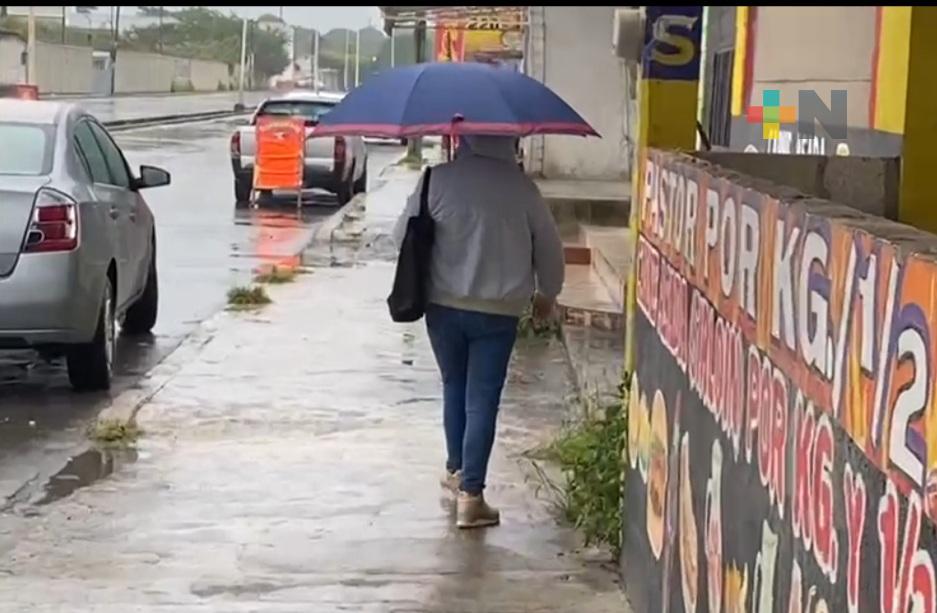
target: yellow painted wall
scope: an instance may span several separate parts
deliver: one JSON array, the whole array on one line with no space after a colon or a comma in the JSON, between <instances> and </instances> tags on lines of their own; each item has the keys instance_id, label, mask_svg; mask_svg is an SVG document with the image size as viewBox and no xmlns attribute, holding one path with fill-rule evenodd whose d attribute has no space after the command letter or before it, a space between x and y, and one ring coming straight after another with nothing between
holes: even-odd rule
<instances>
[{"instance_id":1,"label":"yellow painted wall","mask_svg":"<svg viewBox=\"0 0 937 613\"><path fill-rule=\"evenodd\" d=\"M736 6L736 39L733 71L731 116L739 116L743 114L745 103L744 98L745 76L745 69L748 35L749 6Z\"/></svg>"},{"instance_id":2,"label":"yellow painted wall","mask_svg":"<svg viewBox=\"0 0 937 613\"><path fill-rule=\"evenodd\" d=\"M934 204L937 197L934 193L933 171L937 166L937 149L933 146L937 135L937 115L934 108L934 102L937 98L937 79L934 72L934 60L937 56L937 7L927 6L916 6L911 9L911 19L904 127L903 147L901 159L901 179L899 205L899 220L930 232L937 232L937 208Z\"/></svg>"},{"instance_id":3,"label":"yellow painted wall","mask_svg":"<svg viewBox=\"0 0 937 613\"><path fill-rule=\"evenodd\" d=\"M904 132L906 97L908 78L908 64L910 48L911 22L911 6L882 6L881 11L881 18L877 75L877 81L874 128L879 130L900 134Z\"/></svg>"}]
</instances>

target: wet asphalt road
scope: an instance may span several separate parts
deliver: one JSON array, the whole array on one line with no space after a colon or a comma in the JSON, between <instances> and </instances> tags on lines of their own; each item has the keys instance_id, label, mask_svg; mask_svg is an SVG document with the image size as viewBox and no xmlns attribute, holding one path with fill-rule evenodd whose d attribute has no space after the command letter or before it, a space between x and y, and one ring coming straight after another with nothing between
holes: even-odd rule
<instances>
[{"instance_id":1,"label":"wet asphalt road","mask_svg":"<svg viewBox=\"0 0 937 613\"><path fill-rule=\"evenodd\" d=\"M60 468L69 456L82 447L88 422L115 396L133 385L152 367L172 351L199 323L225 306L227 289L248 282L257 266L296 258L319 224L339 207L332 195L315 196L300 214L292 203L274 203L257 210L235 206L228 149L229 134L239 120L224 120L126 131L115 135L133 168L145 163L164 167L172 173L172 186L149 191L145 196L156 217L160 284L160 317L152 337L120 339L114 387L109 394L76 394L70 389L63 362L44 363L31 354L0 353L0 508L21 486L38 481ZM400 148L370 147L369 174L373 182L387 164L398 159Z\"/></svg>"}]
</instances>

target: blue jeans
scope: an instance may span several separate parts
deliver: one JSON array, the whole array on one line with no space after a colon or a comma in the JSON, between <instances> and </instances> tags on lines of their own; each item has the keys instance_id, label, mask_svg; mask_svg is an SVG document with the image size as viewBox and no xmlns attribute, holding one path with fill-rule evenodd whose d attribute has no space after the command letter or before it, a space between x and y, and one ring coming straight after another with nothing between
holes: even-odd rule
<instances>
[{"instance_id":1,"label":"blue jeans","mask_svg":"<svg viewBox=\"0 0 937 613\"><path fill-rule=\"evenodd\" d=\"M444 426L448 453L447 468L450 472L462 470L462 490L473 495L479 494L484 490L488 464L494 441L498 409L510 359L516 338L518 318L450 308L432 304L426 310L426 323L432 347L442 376L444 392Z\"/></svg>"}]
</instances>

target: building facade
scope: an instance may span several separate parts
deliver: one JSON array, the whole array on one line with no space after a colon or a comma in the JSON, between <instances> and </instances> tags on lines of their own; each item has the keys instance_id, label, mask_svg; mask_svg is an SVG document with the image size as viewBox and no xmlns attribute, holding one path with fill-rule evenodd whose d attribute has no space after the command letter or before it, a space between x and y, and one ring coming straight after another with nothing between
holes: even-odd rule
<instances>
[{"instance_id":1,"label":"building facade","mask_svg":"<svg viewBox=\"0 0 937 613\"><path fill-rule=\"evenodd\" d=\"M714 145L741 151L890 157L901 155L904 113L911 7L841 6L760 7L708 7L705 37L703 122ZM777 94L781 105L802 108L802 97L816 95L830 111L813 135L799 131L794 123L782 124L778 139L765 140L756 110ZM844 112L833 102L833 91L845 92ZM824 128L841 126L846 138L831 136Z\"/></svg>"},{"instance_id":2,"label":"building facade","mask_svg":"<svg viewBox=\"0 0 937 613\"><path fill-rule=\"evenodd\" d=\"M566 136L534 137L528 147L526 165L528 170L550 179L627 180L630 176L633 147L634 87L633 70L611 52L613 19L615 6L537 6L529 7L528 24L524 53L524 69L527 74L549 86L575 109L601 134L602 138L579 139Z\"/></svg>"}]
</instances>

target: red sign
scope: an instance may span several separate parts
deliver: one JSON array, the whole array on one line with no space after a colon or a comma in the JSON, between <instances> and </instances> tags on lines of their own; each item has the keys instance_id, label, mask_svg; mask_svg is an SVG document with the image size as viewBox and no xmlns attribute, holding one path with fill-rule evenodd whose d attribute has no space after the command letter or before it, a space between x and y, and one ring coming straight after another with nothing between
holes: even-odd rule
<instances>
[{"instance_id":1,"label":"red sign","mask_svg":"<svg viewBox=\"0 0 937 613\"><path fill-rule=\"evenodd\" d=\"M465 37L465 30L448 28L441 23L436 32L436 41L435 58L437 62L460 62L464 60Z\"/></svg>"}]
</instances>

